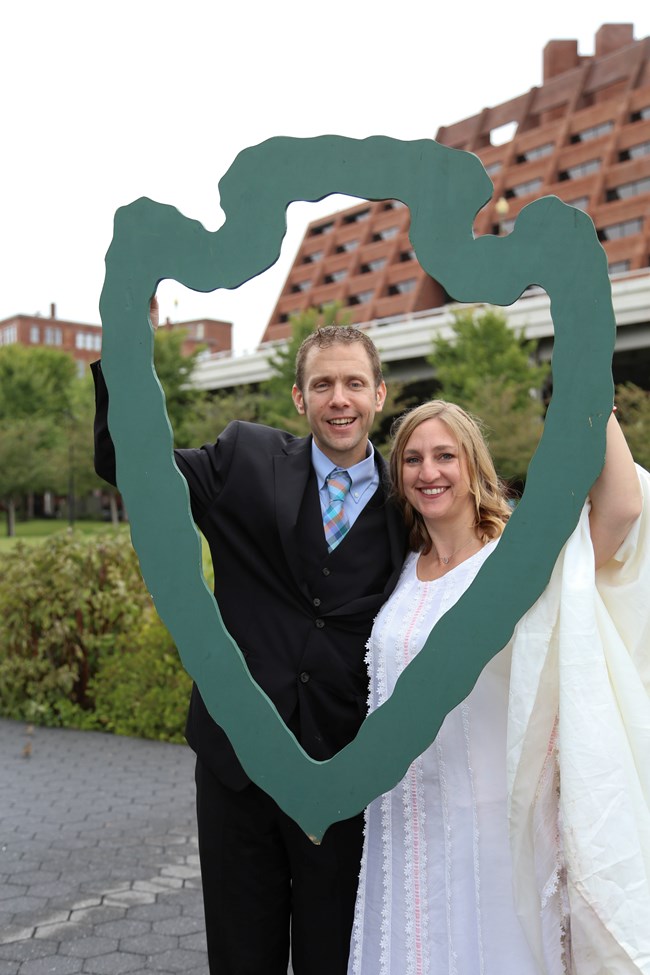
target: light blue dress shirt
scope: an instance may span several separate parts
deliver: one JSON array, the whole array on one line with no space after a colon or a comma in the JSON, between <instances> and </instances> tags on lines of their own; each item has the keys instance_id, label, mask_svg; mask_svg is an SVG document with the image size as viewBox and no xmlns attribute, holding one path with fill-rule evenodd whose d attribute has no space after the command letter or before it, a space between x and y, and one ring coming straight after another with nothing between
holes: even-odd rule
<instances>
[{"instance_id":1,"label":"light blue dress shirt","mask_svg":"<svg viewBox=\"0 0 650 975\"><path fill-rule=\"evenodd\" d=\"M368 442L368 453L365 459L350 468L337 468L346 470L351 479L351 488L344 501L344 510L351 528L378 487L380 482L378 470L374 460L374 447ZM329 503L329 496L326 484L326 478L337 466L320 450L312 438L312 463L317 479L322 513L324 513Z\"/></svg>"}]
</instances>

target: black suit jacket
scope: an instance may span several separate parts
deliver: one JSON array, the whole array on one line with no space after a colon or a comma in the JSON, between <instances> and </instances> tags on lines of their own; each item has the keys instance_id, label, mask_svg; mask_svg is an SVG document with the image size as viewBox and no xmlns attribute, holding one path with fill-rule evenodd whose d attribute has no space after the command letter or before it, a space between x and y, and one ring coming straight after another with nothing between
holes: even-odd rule
<instances>
[{"instance_id":1,"label":"black suit jacket","mask_svg":"<svg viewBox=\"0 0 650 975\"><path fill-rule=\"evenodd\" d=\"M233 421L215 442L199 449L175 451L176 463L188 482L194 519L209 543L215 571L215 594L225 625L243 653L253 677L273 701L282 717L309 754L318 759L327 759L354 737L366 711L365 645L375 616L396 585L407 546L401 516L386 499L386 464L376 452L381 485L341 544L331 554L327 553L316 481L311 462L311 437L301 438L262 425ZM242 788L248 781L223 731L214 723L194 686L186 730L187 740L203 761L231 788ZM107 422L108 396L98 363L92 368L96 383L95 466L100 476L115 484L115 458Z\"/></svg>"}]
</instances>

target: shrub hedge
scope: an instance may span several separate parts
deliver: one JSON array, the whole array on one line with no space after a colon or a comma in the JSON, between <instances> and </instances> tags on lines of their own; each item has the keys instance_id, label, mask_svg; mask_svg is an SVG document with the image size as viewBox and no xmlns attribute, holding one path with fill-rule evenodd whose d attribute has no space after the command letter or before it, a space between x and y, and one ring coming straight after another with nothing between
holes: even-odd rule
<instances>
[{"instance_id":1,"label":"shrub hedge","mask_svg":"<svg viewBox=\"0 0 650 975\"><path fill-rule=\"evenodd\" d=\"M18 546L0 560L0 715L44 725L102 729L122 734L182 742L183 729L191 682L184 670L168 632L158 618L139 572L138 561L126 536L83 537L72 533L58 535L37 547Z\"/></svg>"}]
</instances>

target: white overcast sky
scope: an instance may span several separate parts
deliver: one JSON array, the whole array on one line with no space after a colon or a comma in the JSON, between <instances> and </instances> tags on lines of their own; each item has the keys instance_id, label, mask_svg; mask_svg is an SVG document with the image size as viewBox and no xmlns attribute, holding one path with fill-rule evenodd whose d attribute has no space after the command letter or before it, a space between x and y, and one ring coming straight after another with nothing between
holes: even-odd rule
<instances>
[{"instance_id":1,"label":"white overcast sky","mask_svg":"<svg viewBox=\"0 0 650 975\"><path fill-rule=\"evenodd\" d=\"M0 22L2 31L0 131L3 135L0 170L0 319L19 313L47 315L52 301L60 318L99 323L98 302L115 209L143 195L174 206L214 231L223 221L216 185L240 150L275 135L306 136L335 133L358 138L379 134L405 139L434 138L437 129L541 84L543 47L550 38L577 38L580 54L592 54L595 30L604 22L634 22L636 39L650 35L649 0L578 3L556 0L526 4L518 0L467 0L382 2L378 0L275 0L114 0L104 3L73 0L6 0ZM308 220L337 208L328 200L317 205L293 204L280 263L236 292L192 293L170 281L161 286L162 313L177 320L206 316L234 321L236 351L252 350L262 335Z\"/></svg>"}]
</instances>

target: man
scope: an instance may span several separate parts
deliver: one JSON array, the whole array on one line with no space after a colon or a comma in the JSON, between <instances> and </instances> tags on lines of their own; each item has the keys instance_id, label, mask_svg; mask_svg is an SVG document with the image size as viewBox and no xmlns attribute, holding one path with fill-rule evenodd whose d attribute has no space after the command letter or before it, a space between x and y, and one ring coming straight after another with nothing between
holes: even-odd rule
<instances>
[{"instance_id":1,"label":"man","mask_svg":"<svg viewBox=\"0 0 650 975\"><path fill-rule=\"evenodd\" d=\"M365 334L351 326L329 326L310 335L298 351L293 399L298 412L307 416L313 436L301 438L262 425L233 421L215 442L195 450L175 450L176 463L188 482L194 519L208 541L214 562L215 594L226 627L240 647L251 673L307 753L318 761L329 758L353 739L366 713L365 645L374 617L396 583L405 553L405 533L399 514L387 501L386 466L367 438L376 413L383 408L386 392L377 351ZM332 826L318 847L245 775L223 730L214 723L194 685L186 731L187 740L196 753L197 815L210 970L215 975L287 975L290 931L294 975L346 975L362 841L362 816ZM114 484L115 460L107 424L107 394L98 362L94 367L97 397L95 432L97 473Z\"/></svg>"}]
</instances>

